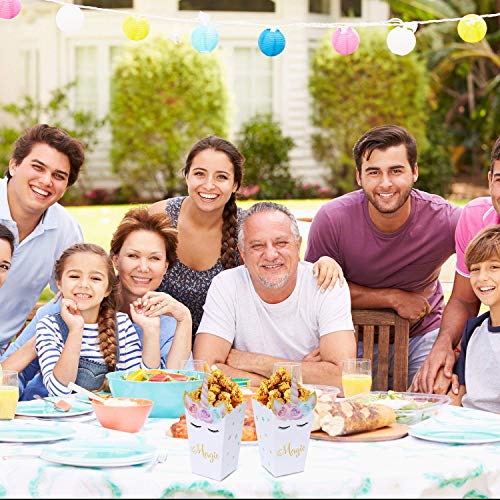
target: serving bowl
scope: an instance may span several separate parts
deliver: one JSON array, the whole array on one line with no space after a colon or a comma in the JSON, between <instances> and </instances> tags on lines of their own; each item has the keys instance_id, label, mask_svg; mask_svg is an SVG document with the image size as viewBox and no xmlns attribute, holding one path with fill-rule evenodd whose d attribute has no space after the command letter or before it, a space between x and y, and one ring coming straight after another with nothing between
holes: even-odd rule
<instances>
[{"instance_id":1,"label":"serving bowl","mask_svg":"<svg viewBox=\"0 0 500 500\"><path fill-rule=\"evenodd\" d=\"M113 397L138 398L148 399L154 402L150 417L171 418L177 418L184 413L184 391L191 392L198 388L202 383L203 373L189 370L154 370L155 374L160 372L167 374L171 373L176 374L184 374L190 377L196 377L196 380L184 381L154 382L150 381L143 381L127 380L124 378L132 372L122 371L111 372L106 375L109 385Z\"/></svg>"},{"instance_id":2,"label":"serving bowl","mask_svg":"<svg viewBox=\"0 0 500 500\"><path fill-rule=\"evenodd\" d=\"M360 394L349 398L349 400L358 401L367 404L384 404L394 409L396 416L396 421L401 424L412 425L438 414L441 407L451 402L451 398L446 395L405 392L385 391L372 391L372 392Z\"/></svg>"},{"instance_id":3,"label":"serving bowl","mask_svg":"<svg viewBox=\"0 0 500 500\"><path fill-rule=\"evenodd\" d=\"M105 403L92 399L91 402L94 412L98 420L103 427L115 430L132 433L138 432L142 427L151 412L153 405L153 401L147 399L137 398L128 398L120 397L106 399Z\"/></svg>"}]
</instances>

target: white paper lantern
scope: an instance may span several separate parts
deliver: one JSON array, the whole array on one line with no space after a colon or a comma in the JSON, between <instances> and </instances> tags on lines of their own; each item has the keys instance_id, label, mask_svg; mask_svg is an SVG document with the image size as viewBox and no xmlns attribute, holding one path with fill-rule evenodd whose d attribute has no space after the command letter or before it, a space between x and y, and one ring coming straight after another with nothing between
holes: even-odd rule
<instances>
[{"instance_id":1,"label":"white paper lantern","mask_svg":"<svg viewBox=\"0 0 500 500\"><path fill-rule=\"evenodd\" d=\"M395 54L403 56L409 54L414 48L416 44L416 38L413 30L405 26L397 26L389 32L386 40L388 48Z\"/></svg>"},{"instance_id":2,"label":"white paper lantern","mask_svg":"<svg viewBox=\"0 0 500 500\"><path fill-rule=\"evenodd\" d=\"M56 24L61 31L68 34L75 33L81 30L83 26L84 20L84 15L80 8L74 5L65 5L59 9L56 15Z\"/></svg>"}]
</instances>

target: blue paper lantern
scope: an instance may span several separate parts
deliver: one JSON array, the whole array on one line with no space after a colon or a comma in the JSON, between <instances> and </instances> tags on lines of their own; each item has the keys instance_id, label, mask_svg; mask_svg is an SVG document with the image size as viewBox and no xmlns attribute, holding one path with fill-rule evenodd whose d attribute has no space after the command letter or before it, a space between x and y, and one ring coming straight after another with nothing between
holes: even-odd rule
<instances>
[{"instance_id":1,"label":"blue paper lantern","mask_svg":"<svg viewBox=\"0 0 500 500\"><path fill-rule=\"evenodd\" d=\"M278 55L284 50L286 43L285 37L279 29L274 29L268 28L263 31L260 35L258 41L258 45L262 53L269 57L273 57Z\"/></svg>"},{"instance_id":2,"label":"blue paper lantern","mask_svg":"<svg viewBox=\"0 0 500 500\"><path fill-rule=\"evenodd\" d=\"M213 26L207 25L203 25L196 28L192 33L191 38L191 42L193 46L198 52L203 53L209 53L215 49L219 41L219 35Z\"/></svg>"}]
</instances>

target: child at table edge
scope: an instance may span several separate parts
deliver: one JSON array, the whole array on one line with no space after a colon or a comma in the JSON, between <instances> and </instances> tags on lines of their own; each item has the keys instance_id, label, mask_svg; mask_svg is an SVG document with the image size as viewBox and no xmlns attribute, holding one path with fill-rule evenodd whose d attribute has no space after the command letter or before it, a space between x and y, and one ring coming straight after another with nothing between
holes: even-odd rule
<instances>
[{"instance_id":1,"label":"child at table edge","mask_svg":"<svg viewBox=\"0 0 500 500\"><path fill-rule=\"evenodd\" d=\"M489 307L489 311L483 314L468 320L462 337L460 354L454 369L454 377L458 377L459 387L458 394L448 393L454 400L452 404L496 413L500 413L500 225L493 225L485 228L477 234L467 247L465 255L465 262L469 270L471 287L482 304Z\"/></svg>"}]
</instances>

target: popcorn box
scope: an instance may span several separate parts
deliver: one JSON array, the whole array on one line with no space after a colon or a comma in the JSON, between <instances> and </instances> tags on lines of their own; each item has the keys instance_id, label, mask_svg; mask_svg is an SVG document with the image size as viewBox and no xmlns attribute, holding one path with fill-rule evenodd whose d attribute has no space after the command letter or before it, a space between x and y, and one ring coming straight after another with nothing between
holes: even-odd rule
<instances>
[{"instance_id":1,"label":"popcorn box","mask_svg":"<svg viewBox=\"0 0 500 500\"><path fill-rule=\"evenodd\" d=\"M302 405L288 403L284 405L274 402L273 411L258 401L254 400L253 405L258 443L262 466L274 476L281 476L304 471L313 418L313 408L316 402L314 394L314 399L304 411L299 407Z\"/></svg>"},{"instance_id":2,"label":"popcorn box","mask_svg":"<svg viewBox=\"0 0 500 500\"><path fill-rule=\"evenodd\" d=\"M217 407L203 405L199 402L193 402L187 394L185 398L186 416L191 467L193 473L216 480L222 480L230 474L237 468L246 407L246 402L241 403L231 411L226 413L224 405Z\"/></svg>"}]
</instances>

